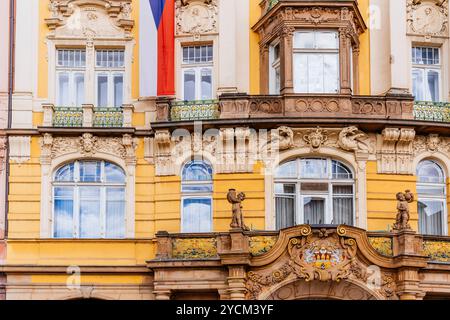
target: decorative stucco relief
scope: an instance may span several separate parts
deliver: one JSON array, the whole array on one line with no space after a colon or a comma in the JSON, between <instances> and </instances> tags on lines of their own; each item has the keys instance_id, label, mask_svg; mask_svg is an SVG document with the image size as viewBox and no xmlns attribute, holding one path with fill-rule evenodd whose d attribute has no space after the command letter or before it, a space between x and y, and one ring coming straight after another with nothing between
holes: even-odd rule
<instances>
[{"instance_id":1,"label":"decorative stucco relief","mask_svg":"<svg viewBox=\"0 0 450 320\"><path fill-rule=\"evenodd\" d=\"M385 174L413 174L413 144L416 133L414 129L410 128L385 128L382 133L378 138L378 150L377 154L378 160L378 172Z\"/></svg>"},{"instance_id":2,"label":"decorative stucco relief","mask_svg":"<svg viewBox=\"0 0 450 320\"><path fill-rule=\"evenodd\" d=\"M47 133L41 138L41 163L49 164L51 160L67 154L78 153L85 157L93 157L97 154L103 153L122 158L127 164L135 164L136 160L135 152L137 147L137 140L130 135L126 134L121 138L119 137L97 137L88 132L79 137L53 137L51 134Z\"/></svg>"},{"instance_id":3,"label":"decorative stucco relief","mask_svg":"<svg viewBox=\"0 0 450 320\"><path fill-rule=\"evenodd\" d=\"M31 136L9 136L9 153L10 151L9 157L10 161L21 164L30 160L31 156Z\"/></svg>"},{"instance_id":4,"label":"decorative stucco relief","mask_svg":"<svg viewBox=\"0 0 450 320\"><path fill-rule=\"evenodd\" d=\"M7 138L5 137L0 137L0 173L3 171L5 166L4 165L6 153L7 145Z\"/></svg>"},{"instance_id":5,"label":"decorative stucco relief","mask_svg":"<svg viewBox=\"0 0 450 320\"><path fill-rule=\"evenodd\" d=\"M415 35L424 36L428 38L435 36L441 36L448 37L448 0L407 0L407 11L408 33Z\"/></svg>"},{"instance_id":6,"label":"decorative stucco relief","mask_svg":"<svg viewBox=\"0 0 450 320\"><path fill-rule=\"evenodd\" d=\"M49 4L49 10L51 13L51 17L45 20L49 29L54 31L54 36L58 37L95 38L99 37L106 38L112 38L123 37L129 33L134 25L131 15L132 9L131 0L117 1L95 0L97 1L81 0L52 0Z\"/></svg>"},{"instance_id":7,"label":"decorative stucco relief","mask_svg":"<svg viewBox=\"0 0 450 320\"><path fill-rule=\"evenodd\" d=\"M414 155L419 155L425 152L436 153L438 152L443 153L450 157L450 139L446 137L443 137L437 134L431 134L427 136L417 136L414 141L413 147Z\"/></svg>"},{"instance_id":8,"label":"decorative stucco relief","mask_svg":"<svg viewBox=\"0 0 450 320\"><path fill-rule=\"evenodd\" d=\"M211 33L216 33L218 29L218 0L176 0L176 31L177 35L197 35Z\"/></svg>"}]
</instances>

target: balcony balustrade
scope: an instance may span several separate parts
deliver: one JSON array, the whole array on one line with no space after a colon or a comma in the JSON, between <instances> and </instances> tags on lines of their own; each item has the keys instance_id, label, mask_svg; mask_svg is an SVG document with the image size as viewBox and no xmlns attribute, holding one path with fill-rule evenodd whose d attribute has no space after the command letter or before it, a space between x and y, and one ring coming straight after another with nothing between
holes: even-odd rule
<instances>
[{"instance_id":1,"label":"balcony balustrade","mask_svg":"<svg viewBox=\"0 0 450 320\"><path fill-rule=\"evenodd\" d=\"M293 94L280 96L279 95L222 94L218 101L198 102L175 102L167 98L157 99L157 122L171 121L209 120L218 119L281 118L355 118L388 119L396 119L413 120L413 97L408 95L364 96L340 95L305 95Z\"/></svg>"},{"instance_id":2,"label":"balcony balustrade","mask_svg":"<svg viewBox=\"0 0 450 320\"><path fill-rule=\"evenodd\" d=\"M450 123L450 103L436 102L432 102L416 101L414 104L414 118L417 120L439 122L443 122Z\"/></svg>"},{"instance_id":3,"label":"balcony balustrade","mask_svg":"<svg viewBox=\"0 0 450 320\"><path fill-rule=\"evenodd\" d=\"M85 127L110 128L124 128L132 126L132 118L134 107L131 105L125 105L120 108L96 108L92 105L82 105L82 107L63 107L55 106L52 104L43 104L44 115L43 126L46 127L55 127L66 128Z\"/></svg>"},{"instance_id":4,"label":"balcony balustrade","mask_svg":"<svg viewBox=\"0 0 450 320\"><path fill-rule=\"evenodd\" d=\"M169 113L170 108L170 120L175 121L184 121L205 120L209 120L218 119L220 115L219 106L219 100L203 100L201 101L167 101L165 104L165 108L166 108L164 116L168 121Z\"/></svg>"}]
</instances>

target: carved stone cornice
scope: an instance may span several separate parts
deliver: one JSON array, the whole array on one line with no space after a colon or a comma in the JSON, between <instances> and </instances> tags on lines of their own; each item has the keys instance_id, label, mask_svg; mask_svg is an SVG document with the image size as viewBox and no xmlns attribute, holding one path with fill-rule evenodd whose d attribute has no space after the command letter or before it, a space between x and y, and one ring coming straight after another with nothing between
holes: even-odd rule
<instances>
[{"instance_id":1,"label":"carved stone cornice","mask_svg":"<svg viewBox=\"0 0 450 320\"><path fill-rule=\"evenodd\" d=\"M378 158L378 172L386 174L413 174L412 162L413 152L413 143L415 136L415 130L411 128L385 128L379 138L379 148L377 156Z\"/></svg>"},{"instance_id":2,"label":"carved stone cornice","mask_svg":"<svg viewBox=\"0 0 450 320\"><path fill-rule=\"evenodd\" d=\"M352 36L354 42L359 43L358 39L360 34L367 28L357 5L357 1L351 0L343 2L329 1L324 1L313 6L310 3L302 1L281 1L275 7L268 11L263 11L264 13L260 20L252 27L254 31L260 34L262 43L270 43L277 34L280 34L280 25L288 26L296 28L319 26L334 28L345 28L348 34Z\"/></svg>"}]
</instances>

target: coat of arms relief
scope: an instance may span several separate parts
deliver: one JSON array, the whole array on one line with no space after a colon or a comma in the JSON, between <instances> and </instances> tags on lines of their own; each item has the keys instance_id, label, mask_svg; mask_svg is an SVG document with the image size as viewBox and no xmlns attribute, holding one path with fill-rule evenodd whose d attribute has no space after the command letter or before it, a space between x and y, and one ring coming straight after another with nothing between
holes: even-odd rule
<instances>
[{"instance_id":1,"label":"coat of arms relief","mask_svg":"<svg viewBox=\"0 0 450 320\"><path fill-rule=\"evenodd\" d=\"M286 250L283 255L266 270L261 269L248 272L246 285L249 298L258 299L270 292L281 284L299 280L307 281L338 282L346 280L356 281L366 284L371 280L372 273L370 268L357 258L358 248L356 240L346 235L346 230L344 226L340 226L336 229L329 229L325 228L312 230L309 225L300 226L299 236L289 238ZM388 272L380 272L378 284L375 289L379 295L389 299L395 298L395 285L394 276Z\"/></svg>"}]
</instances>

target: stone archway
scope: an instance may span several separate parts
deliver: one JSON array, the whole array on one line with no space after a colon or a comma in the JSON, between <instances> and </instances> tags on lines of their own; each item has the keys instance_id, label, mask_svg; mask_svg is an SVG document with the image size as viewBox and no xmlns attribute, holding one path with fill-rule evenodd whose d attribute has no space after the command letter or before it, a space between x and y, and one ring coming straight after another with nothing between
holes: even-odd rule
<instances>
[{"instance_id":1,"label":"stone archway","mask_svg":"<svg viewBox=\"0 0 450 320\"><path fill-rule=\"evenodd\" d=\"M273 292L266 296L266 300L379 300L380 298L376 296L376 294L372 293L369 288L364 288L357 284L350 281L339 281L341 282L329 281L325 282L321 281L312 281L296 280L285 285L273 291Z\"/></svg>"}]
</instances>

